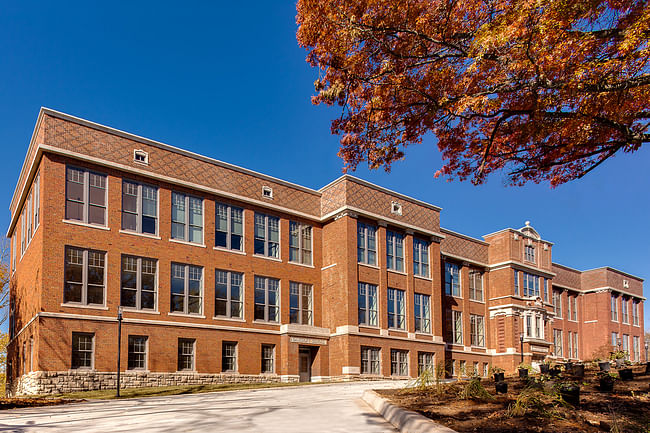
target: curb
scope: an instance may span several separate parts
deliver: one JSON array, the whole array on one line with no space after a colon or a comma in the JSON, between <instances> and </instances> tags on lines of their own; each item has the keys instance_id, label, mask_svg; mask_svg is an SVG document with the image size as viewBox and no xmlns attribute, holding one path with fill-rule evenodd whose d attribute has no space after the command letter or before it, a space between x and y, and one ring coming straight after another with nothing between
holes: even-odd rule
<instances>
[{"instance_id":1,"label":"curb","mask_svg":"<svg viewBox=\"0 0 650 433\"><path fill-rule=\"evenodd\" d=\"M418 413L403 409L391 403L374 391L370 390L366 390L362 396L362 400L382 416L402 433L457 433L456 431L437 423L426 417Z\"/></svg>"}]
</instances>

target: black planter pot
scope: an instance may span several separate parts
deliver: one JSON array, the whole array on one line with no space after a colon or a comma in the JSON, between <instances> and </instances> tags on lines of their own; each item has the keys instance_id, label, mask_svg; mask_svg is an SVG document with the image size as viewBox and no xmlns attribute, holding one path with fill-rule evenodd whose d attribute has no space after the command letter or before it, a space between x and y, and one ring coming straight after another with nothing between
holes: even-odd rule
<instances>
[{"instance_id":1,"label":"black planter pot","mask_svg":"<svg viewBox=\"0 0 650 433\"><path fill-rule=\"evenodd\" d=\"M540 373L543 374L549 374L550 369L550 365L546 364L540 364L539 369L540 367Z\"/></svg>"},{"instance_id":2,"label":"black planter pot","mask_svg":"<svg viewBox=\"0 0 650 433\"><path fill-rule=\"evenodd\" d=\"M573 375L577 377L584 377L584 365L580 364L577 364L573 366Z\"/></svg>"},{"instance_id":3,"label":"black planter pot","mask_svg":"<svg viewBox=\"0 0 650 433\"><path fill-rule=\"evenodd\" d=\"M580 403L580 387L576 385L567 385L560 388L560 394L563 400L570 404L577 407Z\"/></svg>"},{"instance_id":4,"label":"black planter pot","mask_svg":"<svg viewBox=\"0 0 650 433\"><path fill-rule=\"evenodd\" d=\"M615 380L608 376L604 376L606 377L601 377L599 380L599 390L603 392L612 392L614 387L614 384Z\"/></svg>"},{"instance_id":5,"label":"black planter pot","mask_svg":"<svg viewBox=\"0 0 650 433\"><path fill-rule=\"evenodd\" d=\"M647 362L646 365L645 375L650 375L650 362Z\"/></svg>"},{"instance_id":6,"label":"black planter pot","mask_svg":"<svg viewBox=\"0 0 650 433\"><path fill-rule=\"evenodd\" d=\"M498 382L503 382L504 380L504 372L499 372L501 373L494 373L493 375L495 383Z\"/></svg>"},{"instance_id":7,"label":"black planter pot","mask_svg":"<svg viewBox=\"0 0 650 433\"><path fill-rule=\"evenodd\" d=\"M572 370L573 364L572 362L568 362L564 363L564 368L566 372L570 372Z\"/></svg>"},{"instance_id":8,"label":"black planter pot","mask_svg":"<svg viewBox=\"0 0 650 433\"><path fill-rule=\"evenodd\" d=\"M621 379L621 380L628 381L633 380L634 376L632 369L626 368L624 369L620 369L618 372Z\"/></svg>"},{"instance_id":9,"label":"black planter pot","mask_svg":"<svg viewBox=\"0 0 650 433\"><path fill-rule=\"evenodd\" d=\"M507 393L508 385L506 382L502 381L496 381L495 384L495 388L496 394L503 393L503 394Z\"/></svg>"},{"instance_id":10,"label":"black planter pot","mask_svg":"<svg viewBox=\"0 0 650 433\"><path fill-rule=\"evenodd\" d=\"M549 373L551 377L555 377L559 376L560 372L560 369L556 367L551 369L550 369Z\"/></svg>"},{"instance_id":11,"label":"black planter pot","mask_svg":"<svg viewBox=\"0 0 650 433\"><path fill-rule=\"evenodd\" d=\"M599 361L598 364L600 371L602 371L606 372L610 370L610 365L608 361Z\"/></svg>"},{"instance_id":12,"label":"black planter pot","mask_svg":"<svg viewBox=\"0 0 650 433\"><path fill-rule=\"evenodd\" d=\"M519 368L518 370L519 374L519 378L527 378L528 376L528 369L523 368Z\"/></svg>"}]
</instances>

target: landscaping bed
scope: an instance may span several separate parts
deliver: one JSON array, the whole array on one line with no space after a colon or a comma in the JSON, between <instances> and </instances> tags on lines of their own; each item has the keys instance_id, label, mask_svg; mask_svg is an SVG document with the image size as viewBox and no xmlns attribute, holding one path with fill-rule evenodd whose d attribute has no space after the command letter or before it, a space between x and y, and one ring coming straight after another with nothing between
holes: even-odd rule
<instances>
[{"instance_id":1,"label":"landscaping bed","mask_svg":"<svg viewBox=\"0 0 650 433\"><path fill-rule=\"evenodd\" d=\"M505 381L508 385L508 392L504 394L495 394L495 384L492 379L472 380L464 380L447 384L429 381L404 389L379 390L375 391L400 407L417 412L441 424L460 432L513 433L532 432L650 432L650 376L640 375L646 368L637 367L634 371L639 374L631 381L616 380L613 392L600 392L597 369L586 368L584 377L579 378L563 372L557 377L535 375L531 378L506 377ZM561 395L560 389L567 384L580 385L580 402L576 407L569 404Z\"/></svg>"},{"instance_id":2,"label":"landscaping bed","mask_svg":"<svg viewBox=\"0 0 650 433\"><path fill-rule=\"evenodd\" d=\"M0 398L0 410L33 407L58 405L77 402L83 400L60 398L32 398L26 397L24 398Z\"/></svg>"}]
</instances>

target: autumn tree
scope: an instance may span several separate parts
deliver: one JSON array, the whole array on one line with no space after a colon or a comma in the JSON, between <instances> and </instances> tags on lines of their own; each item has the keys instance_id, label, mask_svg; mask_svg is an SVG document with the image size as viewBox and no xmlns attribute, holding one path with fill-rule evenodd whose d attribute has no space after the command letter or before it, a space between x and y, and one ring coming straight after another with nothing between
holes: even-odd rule
<instances>
[{"instance_id":1,"label":"autumn tree","mask_svg":"<svg viewBox=\"0 0 650 433\"><path fill-rule=\"evenodd\" d=\"M482 183L491 172L506 170L510 184L547 181L554 186L583 176L618 152L633 152L650 141L649 123L650 115L650 9L647 0L524 0L297 0L298 43L308 50L307 61L319 71L313 103L342 106L341 116L332 121L332 132L341 135L340 152L347 170L366 160L370 167L390 169L392 163L404 157L406 146L421 142L427 133L434 133L445 164L435 174Z\"/></svg>"},{"instance_id":2,"label":"autumn tree","mask_svg":"<svg viewBox=\"0 0 650 433\"><path fill-rule=\"evenodd\" d=\"M11 280L10 255L10 244L7 238L0 239L0 324L4 323L8 317L9 295L9 288Z\"/></svg>"}]
</instances>

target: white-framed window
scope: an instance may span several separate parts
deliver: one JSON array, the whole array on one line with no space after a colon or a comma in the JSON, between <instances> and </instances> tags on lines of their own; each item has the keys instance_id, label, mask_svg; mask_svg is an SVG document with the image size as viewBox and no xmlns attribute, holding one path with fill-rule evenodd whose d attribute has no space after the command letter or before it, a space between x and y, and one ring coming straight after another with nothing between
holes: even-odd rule
<instances>
[{"instance_id":1,"label":"white-framed window","mask_svg":"<svg viewBox=\"0 0 650 433\"><path fill-rule=\"evenodd\" d=\"M629 359L629 335L627 334L623 334L622 337L622 351L627 352L626 360L627 359Z\"/></svg>"},{"instance_id":2,"label":"white-framed window","mask_svg":"<svg viewBox=\"0 0 650 433\"><path fill-rule=\"evenodd\" d=\"M414 307L415 327L415 331L418 332L431 333L431 320L430 297L429 295L414 293Z\"/></svg>"},{"instance_id":3,"label":"white-framed window","mask_svg":"<svg viewBox=\"0 0 650 433\"><path fill-rule=\"evenodd\" d=\"M292 262L308 265L312 265L312 226L306 224L290 221L290 233L289 240L290 238L289 261Z\"/></svg>"},{"instance_id":4,"label":"white-framed window","mask_svg":"<svg viewBox=\"0 0 650 433\"><path fill-rule=\"evenodd\" d=\"M243 238L243 209L236 207L216 202L215 207L215 246L237 251L243 251L244 247Z\"/></svg>"},{"instance_id":5,"label":"white-framed window","mask_svg":"<svg viewBox=\"0 0 650 433\"><path fill-rule=\"evenodd\" d=\"M634 336L633 339L633 351L634 361L638 361L637 362L641 360L640 355L640 340L639 336Z\"/></svg>"},{"instance_id":6,"label":"white-framed window","mask_svg":"<svg viewBox=\"0 0 650 433\"><path fill-rule=\"evenodd\" d=\"M94 365L94 334L92 333L72 332L72 354L71 369L93 369Z\"/></svg>"},{"instance_id":7,"label":"white-framed window","mask_svg":"<svg viewBox=\"0 0 650 433\"><path fill-rule=\"evenodd\" d=\"M484 302L483 281L483 272L476 270L469 270L469 294L470 300Z\"/></svg>"},{"instance_id":8,"label":"white-framed window","mask_svg":"<svg viewBox=\"0 0 650 433\"><path fill-rule=\"evenodd\" d=\"M273 190L271 187L267 186L262 186L262 197L269 199L273 199Z\"/></svg>"},{"instance_id":9,"label":"white-framed window","mask_svg":"<svg viewBox=\"0 0 650 433\"><path fill-rule=\"evenodd\" d=\"M434 357L434 353L426 352L418 352L418 375L422 374L424 371L428 371L433 374L435 371Z\"/></svg>"},{"instance_id":10,"label":"white-framed window","mask_svg":"<svg viewBox=\"0 0 650 433\"><path fill-rule=\"evenodd\" d=\"M619 338L618 335L620 335L616 332L612 332L611 335L611 345L617 349L618 349L618 342Z\"/></svg>"},{"instance_id":11,"label":"white-framed window","mask_svg":"<svg viewBox=\"0 0 650 433\"><path fill-rule=\"evenodd\" d=\"M359 325L377 326L378 323L377 318L378 314L377 313L377 286L371 284L359 282L358 285L358 309Z\"/></svg>"},{"instance_id":12,"label":"white-framed window","mask_svg":"<svg viewBox=\"0 0 650 433\"><path fill-rule=\"evenodd\" d=\"M543 281L543 298L544 302L548 302L549 298L548 293L548 278L544 278Z\"/></svg>"},{"instance_id":13,"label":"white-framed window","mask_svg":"<svg viewBox=\"0 0 650 433\"><path fill-rule=\"evenodd\" d=\"M514 294L515 296L519 296L519 271L515 269L514 271L513 269L514 275Z\"/></svg>"},{"instance_id":14,"label":"white-framed window","mask_svg":"<svg viewBox=\"0 0 650 433\"><path fill-rule=\"evenodd\" d=\"M128 335L128 363L127 368L130 370L146 370L147 366L147 355L148 337L146 336Z\"/></svg>"},{"instance_id":15,"label":"white-framed window","mask_svg":"<svg viewBox=\"0 0 650 433\"><path fill-rule=\"evenodd\" d=\"M195 266L187 264L175 263L171 263L171 312L202 315L203 300L203 268L199 266Z\"/></svg>"},{"instance_id":16,"label":"white-framed window","mask_svg":"<svg viewBox=\"0 0 650 433\"><path fill-rule=\"evenodd\" d=\"M461 295L460 270L460 266L454 263L449 262L445 262L445 291L446 295L460 297Z\"/></svg>"},{"instance_id":17,"label":"white-framed window","mask_svg":"<svg viewBox=\"0 0 650 433\"><path fill-rule=\"evenodd\" d=\"M387 292L388 298L388 328L405 329L405 292L406 291L392 288L388 288Z\"/></svg>"},{"instance_id":18,"label":"white-framed window","mask_svg":"<svg viewBox=\"0 0 650 433\"><path fill-rule=\"evenodd\" d=\"M633 325L638 327L639 323L639 312L638 305L639 307L639 302L633 299L632 304L632 311Z\"/></svg>"},{"instance_id":19,"label":"white-framed window","mask_svg":"<svg viewBox=\"0 0 650 433\"><path fill-rule=\"evenodd\" d=\"M578 346L578 334L579 333L575 332L573 334L573 358L575 359L579 359Z\"/></svg>"},{"instance_id":20,"label":"white-framed window","mask_svg":"<svg viewBox=\"0 0 650 433\"><path fill-rule=\"evenodd\" d=\"M567 358L571 358L573 354L573 343L572 332L568 331L567 334Z\"/></svg>"},{"instance_id":21,"label":"white-framed window","mask_svg":"<svg viewBox=\"0 0 650 433\"><path fill-rule=\"evenodd\" d=\"M31 241L33 233L32 234L33 228L33 224L32 220L33 216L32 211L33 213L33 201L32 192L30 191L29 195L25 203L26 231L26 249Z\"/></svg>"},{"instance_id":22,"label":"white-framed window","mask_svg":"<svg viewBox=\"0 0 650 433\"><path fill-rule=\"evenodd\" d=\"M279 218L259 213L255 213L254 254L275 258L280 258L279 237Z\"/></svg>"},{"instance_id":23,"label":"white-framed window","mask_svg":"<svg viewBox=\"0 0 650 433\"><path fill-rule=\"evenodd\" d=\"M36 231L40 224L40 174L41 173L37 174L33 183L34 199L33 210L34 214L33 219L33 225L34 227L33 232L37 232Z\"/></svg>"},{"instance_id":24,"label":"white-framed window","mask_svg":"<svg viewBox=\"0 0 650 433\"><path fill-rule=\"evenodd\" d=\"M447 320L447 325L449 340L454 344L463 345L463 327L462 312L454 310L447 310L446 318Z\"/></svg>"},{"instance_id":25,"label":"white-framed window","mask_svg":"<svg viewBox=\"0 0 650 433\"><path fill-rule=\"evenodd\" d=\"M489 364L486 362L485 361L482 365L483 367L482 376L484 377L488 377L489 368Z\"/></svg>"},{"instance_id":26,"label":"white-framed window","mask_svg":"<svg viewBox=\"0 0 650 433\"><path fill-rule=\"evenodd\" d=\"M556 319L557 318L561 319L562 317L561 293L559 291L553 290L553 306Z\"/></svg>"},{"instance_id":27,"label":"white-framed window","mask_svg":"<svg viewBox=\"0 0 650 433\"><path fill-rule=\"evenodd\" d=\"M271 374L275 372L275 345L271 344L262 344L261 349L261 373L266 374Z\"/></svg>"},{"instance_id":28,"label":"white-framed window","mask_svg":"<svg viewBox=\"0 0 650 433\"><path fill-rule=\"evenodd\" d=\"M524 260L527 261L535 263L535 247L532 245L525 245L524 248Z\"/></svg>"},{"instance_id":29,"label":"white-framed window","mask_svg":"<svg viewBox=\"0 0 650 433\"><path fill-rule=\"evenodd\" d=\"M471 344L472 346L485 347L484 316L478 315L470 314L470 330Z\"/></svg>"},{"instance_id":30,"label":"white-framed window","mask_svg":"<svg viewBox=\"0 0 650 433\"><path fill-rule=\"evenodd\" d=\"M237 372L237 342L222 341L222 371L227 372Z\"/></svg>"},{"instance_id":31,"label":"white-framed window","mask_svg":"<svg viewBox=\"0 0 650 433\"><path fill-rule=\"evenodd\" d=\"M105 295L105 252L66 246L65 249L65 268L64 303L88 305L104 305Z\"/></svg>"},{"instance_id":32,"label":"white-framed window","mask_svg":"<svg viewBox=\"0 0 650 433\"><path fill-rule=\"evenodd\" d=\"M430 242L413 237L413 264L414 274L420 276L429 278L429 243Z\"/></svg>"},{"instance_id":33,"label":"white-framed window","mask_svg":"<svg viewBox=\"0 0 650 433\"><path fill-rule=\"evenodd\" d=\"M280 281L277 279L267 277L255 276L255 289L254 300L255 306L254 315L254 319L269 322L279 322L279 297Z\"/></svg>"},{"instance_id":34,"label":"white-framed window","mask_svg":"<svg viewBox=\"0 0 650 433\"><path fill-rule=\"evenodd\" d=\"M539 277L535 275L523 271L523 297L539 297L540 294L539 289Z\"/></svg>"},{"instance_id":35,"label":"white-framed window","mask_svg":"<svg viewBox=\"0 0 650 433\"><path fill-rule=\"evenodd\" d=\"M178 371L195 371L195 339L179 338L178 341Z\"/></svg>"},{"instance_id":36,"label":"white-framed window","mask_svg":"<svg viewBox=\"0 0 650 433\"><path fill-rule=\"evenodd\" d=\"M122 229L139 233L143 233L155 235L158 233L158 188L156 187L127 180L123 180L122 185Z\"/></svg>"},{"instance_id":37,"label":"white-framed window","mask_svg":"<svg viewBox=\"0 0 650 433\"><path fill-rule=\"evenodd\" d=\"M573 303L573 307L571 313L571 318L573 321L577 321L578 320L577 315L578 317L577 304L577 299L578 299L577 295L574 295L569 301Z\"/></svg>"},{"instance_id":38,"label":"white-framed window","mask_svg":"<svg viewBox=\"0 0 650 433\"><path fill-rule=\"evenodd\" d=\"M629 324L628 305L628 300L626 297L622 297L621 300L621 319L622 323L627 324Z\"/></svg>"},{"instance_id":39,"label":"white-framed window","mask_svg":"<svg viewBox=\"0 0 650 433\"><path fill-rule=\"evenodd\" d=\"M391 375L402 376L408 376L408 351L404 350L391 349Z\"/></svg>"},{"instance_id":40,"label":"white-framed window","mask_svg":"<svg viewBox=\"0 0 650 433\"><path fill-rule=\"evenodd\" d=\"M25 212L25 207L21 212L20 221L21 219L21 235L20 233L21 239L21 259L24 254L26 249L26 234L25 227L26 229Z\"/></svg>"},{"instance_id":41,"label":"white-framed window","mask_svg":"<svg viewBox=\"0 0 650 433\"><path fill-rule=\"evenodd\" d=\"M203 199L182 193L172 192L172 225L171 238L199 244L203 244Z\"/></svg>"},{"instance_id":42,"label":"white-framed window","mask_svg":"<svg viewBox=\"0 0 650 433\"><path fill-rule=\"evenodd\" d=\"M562 357L563 355L562 333L562 331L558 329L553 329L553 333L554 355L557 357Z\"/></svg>"},{"instance_id":43,"label":"white-framed window","mask_svg":"<svg viewBox=\"0 0 650 433\"><path fill-rule=\"evenodd\" d=\"M402 272L404 269L404 259L403 234L387 230L386 235L387 257L387 268L393 270Z\"/></svg>"},{"instance_id":44,"label":"white-framed window","mask_svg":"<svg viewBox=\"0 0 650 433\"><path fill-rule=\"evenodd\" d=\"M122 255L121 260L121 285L120 306L146 310L156 310L157 300L157 260L148 258L134 256Z\"/></svg>"},{"instance_id":45,"label":"white-framed window","mask_svg":"<svg viewBox=\"0 0 650 433\"><path fill-rule=\"evenodd\" d=\"M610 307L611 315L611 320L614 321L618 321L617 299L617 297L615 294L612 294L611 297Z\"/></svg>"},{"instance_id":46,"label":"white-framed window","mask_svg":"<svg viewBox=\"0 0 650 433\"><path fill-rule=\"evenodd\" d=\"M17 265L17 251L16 253L17 247L17 237L19 236L15 232L12 238L12 242L11 251L12 257L11 261L12 265L11 269L12 273L15 272Z\"/></svg>"},{"instance_id":47,"label":"white-framed window","mask_svg":"<svg viewBox=\"0 0 650 433\"><path fill-rule=\"evenodd\" d=\"M364 264L375 265L377 264L376 257L377 252L376 239L376 227L365 223L357 222L357 244L358 262Z\"/></svg>"},{"instance_id":48,"label":"white-framed window","mask_svg":"<svg viewBox=\"0 0 650 433\"><path fill-rule=\"evenodd\" d=\"M380 375L380 349L375 347L361 347L361 374L367 374Z\"/></svg>"},{"instance_id":49,"label":"white-framed window","mask_svg":"<svg viewBox=\"0 0 650 433\"><path fill-rule=\"evenodd\" d=\"M147 165L149 164L149 156L147 152L143 150L134 150L134 162Z\"/></svg>"},{"instance_id":50,"label":"white-framed window","mask_svg":"<svg viewBox=\"0 0 650 433\"><path fill-rule=\"evenodd\" d=\"M215 269L215 317L243 318L243 273Z\"/></svg>"},{"instance_id":51,"label":"white-framed window","mask_svg":"<svg viewBox=\"0 0 650 433\"><path fill-rule=\"evenodd\" d=\"M84 223L102 226L106 226L107 196L107 175L92 172L82 169L71 167L67 167L66 172L66 219L79 221Z\"/></svg>"},{"instance_id":52,"label":"white-framed window","mask_svg":"<svg viewBox=\"0 0 650 433\"><path fill-rule=\"evenodd\" d=\"M294 282L290 282L290 323L296 323L306 325L313 325L313 289L312 285Z\"/></svg>"}]
</instances>

